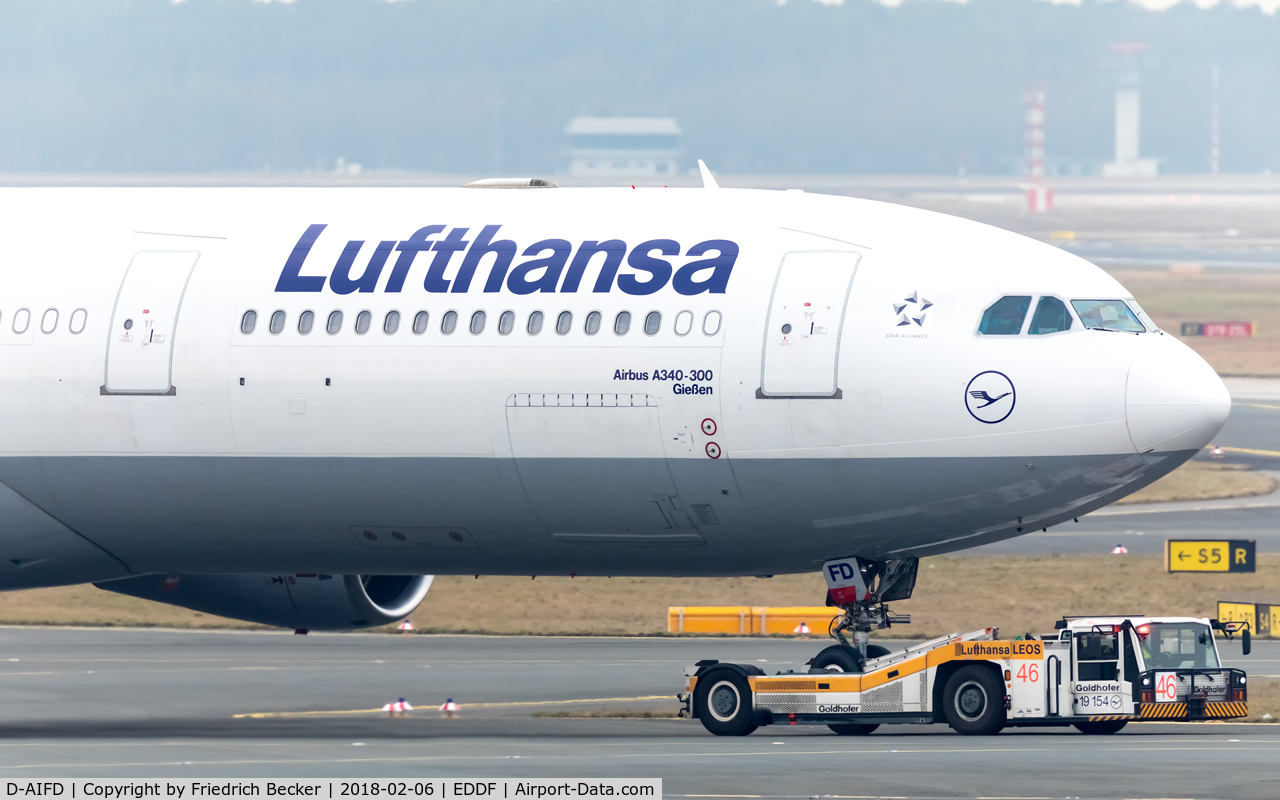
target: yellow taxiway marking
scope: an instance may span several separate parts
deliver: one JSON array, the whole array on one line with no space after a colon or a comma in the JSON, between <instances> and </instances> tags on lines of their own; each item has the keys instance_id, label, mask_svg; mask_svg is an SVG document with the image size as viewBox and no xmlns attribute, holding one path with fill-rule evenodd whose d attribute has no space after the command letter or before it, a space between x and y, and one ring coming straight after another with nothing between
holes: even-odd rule
<instances>
[{"instance_id":1,"label":"yellow taxiway marking","mask_svg":"<svg viewBox=\"0 0 1280 800\"><path fill-rule=\"evenodd\" d=\"M624 697L512 702L476 703L459 704L459 710L481 708L520 707L591 703L629 702L674 699L669 695ZM235 714L233 719L248 718L308 717L338 715L381 713L383 708L368 709L282 712L258 712ZM424 707L418 710L428 710L432 707Z\"/></svg>"},{"instance_id":2,"label":"yellow taxiway marking","mask_svg":"<svg viewBox=\"0 0 1280 800\"><path fill-rule=\"evenodd\" d=\"M1280 458L1280 451L1258 449L1224 446L1220 448L1226 452L1231 452Z\"/></svg>"}]
</instances>

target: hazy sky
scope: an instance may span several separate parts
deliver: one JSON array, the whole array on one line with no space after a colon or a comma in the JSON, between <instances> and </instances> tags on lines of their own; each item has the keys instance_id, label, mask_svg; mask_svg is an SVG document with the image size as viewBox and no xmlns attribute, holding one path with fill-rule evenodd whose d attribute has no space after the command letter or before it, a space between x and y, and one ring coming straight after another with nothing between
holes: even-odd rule
<instances>
[{"instance_id":1,"label":"hazy sky","mask_svg":"<svg viewBox=\"0 0 1280 800\"><path fill-rule=\"evenodd\" d=\"M684 168L701 156L724 172L1009 173L1019 170L1022 150L1022 88L1039 79L1048 82L1047 154L1054 169L1093 171L1112 156L1114 89L1123 64L1109 49L1112 42L1147 41L1151 50L1142 56L1142 149L1171 173L1208 170L1213 66L1220 67L1222 164L1230 172L1280 168L1280 25L1271 8L1181 4L1157 13L1123 0L1058 4L1037 0L909 0L895 7L867 0L540 0L301 0L291 3L238 0L6 0L0 15L0 171L180 172L331 169L337 158L375 168L478 174L554 174L565 166L564 124L576 114L668 114L683 127Z\"/></svg>"}]
</instances>

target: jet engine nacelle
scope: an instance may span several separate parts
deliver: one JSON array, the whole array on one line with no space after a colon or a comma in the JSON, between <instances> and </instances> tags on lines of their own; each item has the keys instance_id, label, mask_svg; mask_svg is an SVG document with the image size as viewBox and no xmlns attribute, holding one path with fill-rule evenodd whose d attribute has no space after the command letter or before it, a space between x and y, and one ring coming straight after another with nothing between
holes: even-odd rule
<instances>
[{"instance_id":1,"label":"jet engine nacelle","mask_svg":"<svg viewBox=\"0 0 1280 800\"><path fill-rule=\"evenodd\" d=\"M212 574L169 576L156 574L97 583L97 587L110 591L229 618L268 625L307 630L348 630L374 627L398 621L414 610L423 600L433 581L433 576L352 575L338 576L311 574L304 575Z\"/></svg>"}]
</instances>

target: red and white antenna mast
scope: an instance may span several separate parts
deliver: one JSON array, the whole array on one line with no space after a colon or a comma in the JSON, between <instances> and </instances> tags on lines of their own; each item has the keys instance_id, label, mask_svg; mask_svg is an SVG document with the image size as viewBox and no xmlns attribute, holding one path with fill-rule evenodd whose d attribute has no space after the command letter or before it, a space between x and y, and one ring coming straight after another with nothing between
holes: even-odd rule
<instances>
[{"instance_id":1,"label":"red and white antenna mast","mask_svg":"<svg viewBox=\"0 0 1280 800\"><path fill-rule=\"evenodd\" d=\"M1220 174L1220 139L1219 124L1220 112L1219 89L1219 67L1215 64L1212 69L1211 131L1210 173L1214 175Z\"/></svg>"},{"instance_id":2,"label":"red and white antenna mast","mask_svg":"<svg viewBox=\"0 0 1280 800\"><path fill-rule=\"evenodd\" d=\"M1025 163L1025 173L1029 183L1027 191L1028 212L1039 213L1052 210L1053 200L1052 190L1044 186L1045 170L1045 133L1044 129L1045 113L1046 87L1044 81L1040 81L1035 84L1027 86L1024 90L1025 122L1024 145Z\"/></svg>"}]
</instances>

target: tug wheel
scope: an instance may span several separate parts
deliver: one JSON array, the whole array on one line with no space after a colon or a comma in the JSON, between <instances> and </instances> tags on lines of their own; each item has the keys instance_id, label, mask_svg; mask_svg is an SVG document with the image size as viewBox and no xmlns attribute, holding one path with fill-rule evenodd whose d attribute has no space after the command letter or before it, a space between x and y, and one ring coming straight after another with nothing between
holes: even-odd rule
<instances>
[{"instance_id":1,"label":"tug wheel","mask_svg":"<svg viewBox=\"0 0 1280 800\"><path fill-rule=\"evenodd\" d=\"M1006 724L1006 711L1003 700L1005 688L992 669L974 663L959 668L946 683L943 695L943 709L946 720L957 733L968 735L991 735L999 732Z\"/></svg>"},{"instance_id":2,"label":"tug wheel","mask_svg":"<svg viewBox=\"0 0 1280 800\"><path fill-rule=\"evenodd\" d=\"M1086 722L1074 723L1074 726L1084 734L1093 735L1108 735L1116 733L1122 729L1127 725L1128 720L1112 720L1110 721Z\"/></svg>"},{"instance_id":3,"label":"tug wheel","mask_svg":"<svg viewBox=\"0 0 1280 800\"><path fill-rule=\"evenodd\" d=\"M730 669L714 669L698 679L694 694L694 707L698 717L708 731L718 736L745 736L757 729L753 721L753 707L750 687L745 677Z\"/></svg>"}]
</instances>

